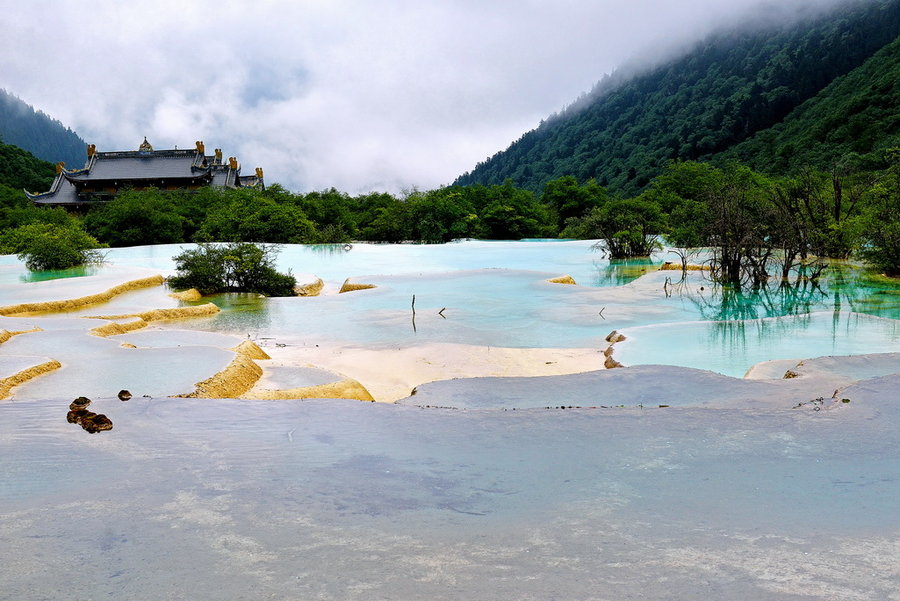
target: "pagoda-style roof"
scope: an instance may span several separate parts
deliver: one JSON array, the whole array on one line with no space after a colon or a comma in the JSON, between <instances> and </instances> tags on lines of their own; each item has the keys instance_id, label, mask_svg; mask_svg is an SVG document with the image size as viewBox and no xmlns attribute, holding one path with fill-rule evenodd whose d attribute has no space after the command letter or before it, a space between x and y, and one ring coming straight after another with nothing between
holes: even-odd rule
<instances>
[{"instance_id":1,"label":"pagoda-style roof","mask_svg":"<svg viewBox=\"0 0 900 601\"><path fill-rule=\"evenodd\" d=\"M88 146L88 159L83 169L67 170L62 163L57 165L57 176L48 192L37 194L25 192L35 204L75 206L97 201L109 200L123 188L142 189L153 187L161 189L195 189L206 186L223 187L265 187L261 169L257 169L254 176L240 176L240 164L232 156L227 163L223 162L221 150L216 149L215 155L206 155L204 144L197 141L195 149L178 149L154 150L145 138L138 151L97 152L94 145Z\"/></svg>"},{"instance_id":2,"label":"pagoda-style roof","mask_svg":"<svg viewBox=\"0 0 900 601\"><path fill-rule=\"evenodd\" d=\"M77 205L79 201L77 191L71 183L63 177L57 176L48 192L36 194L25 191L26 196L36 205L50 205L54 206L59 205L63 206L72 205Z\"/></svg>"},{"instance_id":3,"label":"pagoda-style roof","mask_svg":"<svg viewBox=\"0 0 900 601\"><path fill-rule=\"evenodd\" d=\"M145 153L135 152L115 152L97 153L90 159L85 169L73 172L64 172L66 178L72 181L123 180L163 178L173 179L184 178L192 179L200 174L209 172L209 166L197 161L197 155L194 151L176 150Z\"/></svg>"}]
</instances>

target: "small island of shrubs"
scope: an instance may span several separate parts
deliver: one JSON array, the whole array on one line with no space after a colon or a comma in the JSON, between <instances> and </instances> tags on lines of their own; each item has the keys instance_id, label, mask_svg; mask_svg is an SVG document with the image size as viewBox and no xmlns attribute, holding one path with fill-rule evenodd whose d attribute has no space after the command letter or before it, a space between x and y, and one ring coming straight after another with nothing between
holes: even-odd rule
<instances>
[{"instance_id":1,"label":"small island of shrubs","mask_svg":"<svg viewBox=\"0 0 900 601\"><path fill-rule=\"evenodd\" d=\"M168 284L175 289L195 289L204 295L226 292L254 292L268 296L295 296L296 279L289 273L284 274L277 271L273 265L280 248L276 245L245 243L229 243L221 244L201 243L197 248L186 250L174 257L176 264L177 274L168 278Z\"/></svg>"}]
</instances>

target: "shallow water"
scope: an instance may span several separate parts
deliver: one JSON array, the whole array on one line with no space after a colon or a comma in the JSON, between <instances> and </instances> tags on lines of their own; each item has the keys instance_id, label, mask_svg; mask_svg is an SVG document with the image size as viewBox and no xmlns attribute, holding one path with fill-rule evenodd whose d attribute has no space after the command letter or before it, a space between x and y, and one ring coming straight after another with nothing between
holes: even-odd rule
<instances>
[{"instance_id":1,"label":"shallow water","mask_svg":"<svg viewBox=\"0 0 900 601\"><path fill-rule=\"evenodd\" d=\"M83 317L179 305L162 287L127 293L112 302L62 315L0 319L3 330L45 329L0 343L2 357L58 356L64 368L20 387L21 397L0 407L0 592L13 599L221 599L224 590L233 599L700 599L890 599L897 589L900 476L897 467L900 398L889 360L846 370L876 377L844 391L853 402L798 406L792 395L761 403L772 382L741 381L747 400L714 404L726 378L709 374L673 387L658 378L647 384L648 367L534 381L456 381L424 386L416 400L435 390L458 393L457 410L338 401L246 401L155 398L186 391L230 360L228 349L248 337L276 343L344 342L382 347L438 340L502 346L597 347L611 329L625 330L615 355L627 363L663 362L741 374L749 362L764 359L898 350L897 291L845 273L842 280L765 295L728 295L712 289L699 272L675 287L670 272L646 272L642 263L607 264L583 242L467 243L430 247L354 245L350 251L288 246L280 258L281 267L324 277L333 291L347 277L379 285L371 290L309 298L263 299L251 294L212 298L224 310L215 317L172 322L104 340L86 334L100 322ZM177 246L111 250L111 263L90 276L26 283L16 263L0 264L0 304L91 294L121 281L171 269ZM93 436L66 421L68 402L86 393L115 426ZM577 392L590 403L626 404L606 378L620 372L637 376L625 409L568 410L520 409L561 404ZM282 386L322 384L334 376L321 370L288 368L269 377ZM796 379L785 381L802 401L823 394ZM570 273L580 286L549 284L544 279ZM672 407L642 408L652 391ZM114 398L121 387L136 394L128 403Z\"/></svg>"},{"instance_id":2,"label":"shallow water","mask_svg":"<svg viewBox=\"0 0 900 601\"><path fill-rule=\"evenodd\" d=\"M325 295L309 298L262 298L254 294L220 295L201 300L218 304L224 311L213 317L179 321L166 327L216 331L251 338L264 338L282 343L355 344L383 347L439 342L512 347L600 347L611 329L624 330L635 339L621 346L620 360L628 364L664 363L710 369L739 377L755 362L769 359L884 352L900 349L897 324L900 319L900 290L894 285L869 281L858 268L836 262L818 282L800 281L755 292L736 293L710 284L703 272L689 272L683 281L679 271L655 271L655 265L675 256L664 251L651 259L610 262L594 249L592 241L537 241L503 242L463 241L444 245L284 245L278 256L278 267L300 275L303 282L319 276L326 281ZM75 279L24 283L24 266L6 256L0 268L0 303L25 302L47 294L54 298L71 298L110 286L127 273L139 278L153 272L172 273L174 256L189 244L109 249L107 263ZM180 305L157 288L128 293L105 305L69 312L69 317L139 311ZM375 284L377 288L338 295L335 291L348 276L353 282ZM579 286L547 283L546 279L564 274L573 275Z\"/></svg>"},{"instance_id":3,"label":"shallow water","mask_svg":"<svg viewBox=\"0 0 900 601\"><path fill-rule=\"evenodd\" d=\"M754 364L769 360L784 359L802 359L814 356L837 356L900 351L900 321L847 312L816 312L799 315L751 320L676 323L627 328L622 331L629 339L617 345L615 358L627 365L646 364L662 364L705 369L741 378Z\"/></svg>"},{"instance_id":4,"label":"shallow water","mask_svg":"<svg viewBox=\"0 0 900 601\"><path fill-rule=\"evenodd\" d=\"M602 598L695 599L713 589L720 599L888 598L895 586L898 479L893 451L898 443L896 413L875 416L850 407L837 413L802 411L763 414L739 410L459 412L336 401L296 402L96 399L92 408L110 416L115 429L94 436L65 421L66 401L40 401L5 406L0 435L0 587L11 598L219 599L224 589L234 599L573 599Z\"/></svg>"}]
</instances>

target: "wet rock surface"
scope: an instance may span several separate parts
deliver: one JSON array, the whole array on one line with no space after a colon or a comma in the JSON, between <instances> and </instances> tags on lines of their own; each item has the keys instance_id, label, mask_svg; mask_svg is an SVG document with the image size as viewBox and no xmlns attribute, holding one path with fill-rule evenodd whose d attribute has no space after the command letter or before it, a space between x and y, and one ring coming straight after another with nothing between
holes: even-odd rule
<instances>
[{"instance_id":1,"label":"wet rock surface","mask_svg":"<svg viewBox=\"0 0 900 601\"><path fill-rule=\"evenodd\" d=\"M81 426L85 431L93 434L102 431L110 430L114 427L112 422L105 414L98 414L90 411L86 408L91 404L91 400L85 397L77 397L69 406L69 410L67 414L67 422L77 424Z\"/></svg>"}]
</instances>

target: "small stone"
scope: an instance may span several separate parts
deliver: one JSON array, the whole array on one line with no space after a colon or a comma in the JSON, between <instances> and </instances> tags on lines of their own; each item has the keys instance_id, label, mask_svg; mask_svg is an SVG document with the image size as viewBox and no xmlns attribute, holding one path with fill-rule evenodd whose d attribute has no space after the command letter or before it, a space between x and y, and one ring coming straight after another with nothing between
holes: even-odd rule
<instances>
[{"instance_id":1,"label":"small stone","mask_svg":"<svg viewBox=\"0 0 900 601\"><path fill-rule=\"evenodd\" d=\"M71 411L83 410L91 404L91 400L86 397L81 396L77 398L71 403L69 407Z\"/></svg>"},{"instance_id":2,"label":"small stone","mask_svg":"<svg viewBox=\"0 0 900 601\"><path fill-rule=\"evenodd\" d=\"M91 418L82 420L81 425L88 433L98 433L96 432L111 430L113 425L110 419L105 414L94 414Z\"/></svg>"},{"instance_id":3,"label":"small stone","mask_svg":"<svg viewBox=\"0 0 900 601\"><path fill-rule=\"evenodd\" d=\"M132 394L127 390L122 389L124 390L119 391L118 395L117 395L120 401L127 401L131 399L132 398Z\"/></svg>"}]
</instances>

